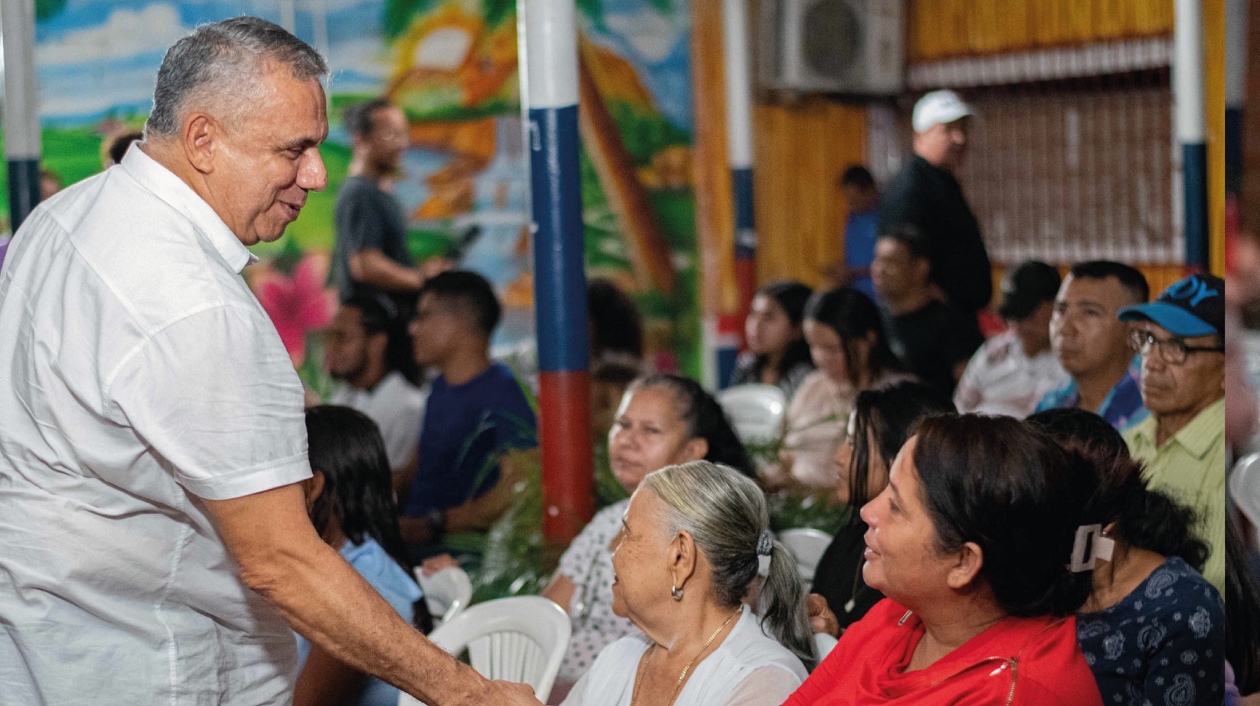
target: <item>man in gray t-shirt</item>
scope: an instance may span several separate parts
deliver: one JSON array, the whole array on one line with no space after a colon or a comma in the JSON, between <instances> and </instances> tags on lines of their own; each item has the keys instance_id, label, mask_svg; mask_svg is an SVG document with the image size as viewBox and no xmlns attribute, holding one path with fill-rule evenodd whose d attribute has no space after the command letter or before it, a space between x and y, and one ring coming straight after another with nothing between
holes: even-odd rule
<instances>
[{"instance_id":1,"label":"man in gray t-shirt","mask_svg":"<svg viewBox=\"0 0 1260 706\"><path fill-rule=\"evenodd\" d=\"M403 154L409 142L409 129L403 112L381 97L347 108L343 122L353 141L353 154L348 176L340 187L335 209L336 241L333 256L333 276L343 303L355 294L374 295L386 293L407 309L413 306L416 293L427 277L445 268L444 261L437 260L415 267L407 245L407 220L400 203L387 191L389 179L398 173Z\"/></svg>"}]
</instances>

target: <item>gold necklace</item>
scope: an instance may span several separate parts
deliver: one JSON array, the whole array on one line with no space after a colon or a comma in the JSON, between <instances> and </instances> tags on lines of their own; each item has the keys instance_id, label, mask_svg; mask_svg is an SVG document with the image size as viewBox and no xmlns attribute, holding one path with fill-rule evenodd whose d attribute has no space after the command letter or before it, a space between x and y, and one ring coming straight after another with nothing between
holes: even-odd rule
<instances>
[{"instance_id":1,"label":"gold necklace","mask_svg":"<svg viewBox=\"0 0 1260 706\"><path fill-rule=\"evenodd\" d=\"M677 681L672 695L667 706L672 706L680 692L682 684L690 670L694 667L697 661L727 625L743 611L740 605L714 632L707 640L702 648L692 659L682 671ZM643 676L646 672L655 653L657 645L653 643L651 651L641 673L636 678L632 692L632 699L629 706L633 706L637 701L637 697Z\"/></svg>"}]
</instances>

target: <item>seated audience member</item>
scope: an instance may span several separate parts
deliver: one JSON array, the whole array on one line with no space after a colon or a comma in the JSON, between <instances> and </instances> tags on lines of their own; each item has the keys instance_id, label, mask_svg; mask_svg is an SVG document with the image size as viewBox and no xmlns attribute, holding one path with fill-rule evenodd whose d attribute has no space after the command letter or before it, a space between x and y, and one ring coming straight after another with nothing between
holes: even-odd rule
<instances>
[{"instance_id":1,"label":"seated audience member","mask_svg":"<svg viewBox=\"0 0 1260 706\"><path fill-rule=\"evenodd\" d=\"M828 267L825 271L830 287L851 286L874 299L875 295L870 277L870 268L874 255L879 209L880 194L874 179L868 169L861 165L852 165L843 172L839 182L848 210L844 234L844 259Z\"/></svg>"},{"instance_id":2,"label":"seated audience member","mask_svg":"<svg viewBox=\"0 0 1260 706\"><path fill-rule=\"evenodd\" d=\"M812 359L818 369L805 378L789 406L786 415L786 433L779 463L765 469L763 479L768 486L798 485L814 489L832 489L837 481L833 457L844 436L845 426L855 397L859 392L908 379L889 347L877 308L869 298L851 287L813 294L806 306L804 328Z\"/></svg>"},{"instance_id":3,"label":"seated audience member","mask_svg":"<svg viewBox=\"0 0 1260 706\"><path fill-rule=\"evenodd\" d=\"M135 130L123 132L103 141L101 154L102 168L106 169L117 164L121 164L123 158L132 144L139 141L143 141L144 137L143 131Z\"/></svg>"},{"instance_id":4,"label":"seated audience member","mask_svg":"<svg viewBox=\"0 0 1260 706\"><path fill-rule=\"evenodd\" d=\"M951 395L971 356L984 341L975 316L964 313L952 305L933 296L928 241L915 226L903 225L878 237L871 271L875 290L884 315L884 324L890 346L907 370L926 382Z\"/></svg>"},{"instance_id":5,"label":"seated audience member","mask_svg":"<svg viewBox=\"0 0 1260 706\"><path fill-rule=\"evenodd\" d=\"M501 308L489 282L474 272L451 270L427 279L422 288L411 329L417 365L435 368L440 374L433 380L419 441L418 459L400 524L414 559L434 553L444 533L484 532L502 513L510 503L510 488L500 482L504 454L510 450L535 448L537 444L536 418L520 386L507 366L489 359L489 338L500 320Z\"/></svg>"},{"instance_id":6,"label":"seated audience member","mask_svg":"<svg viewBox=\"0 0 1260 706\"><path fill-rule=\"evenodd\" d=\"M1001 284L1002 302L998 311L1009 327L1007 331L986 341L972 358L959 383L953 399L959 411L1012 416L1021 419L1031 414L1045 395L1067 383L1069 376L1051 350L1049 324L1061 279L1057 269L1043 262L1030 259L1006 273Z\"/></svg>"},{"instance_id":7,"label":"seated audience member","mask_svg":"<svg viewBox=\"0 0 1260 706\"><path fill-rule=\"evenodd\" d=\"M392 301L380 296L354 295L340 306L324 334L324 365L331 377L345 384L331 396L330 403L351 407L367 415L377 424L384 439L390 467L397 476L413 465L425 407L426 393L412 384L390 359L390 335L396 326Z\"/></svg>"},{"instance_id":8,"label":"seated audience member","mask_svg":"<svg viewBox=\"0 0 1260 706\"><path fill-rule=\"evenodd\" d=\"M1226 632L1225 650L1226 662L1226 706L1253 706L1260 701L1260 589L1256 585L1255 569L1252 563L1255 553L1249 546L1234 518L1227 519L1226 566L1226 612L1231 626Z\"/></svg>"},{"instance_id":9,"label":"seated audience member","mask_svg":"<svg viewBox=\"0 0 1260 706\"><path fill-rule=\"evenodd\" d=\"M732 467L751 476L752 464L717 402L695 381L674 375L656 374L636 382L627 391L607 439L611 470L628 493L633 493L647 474L669 465L704 459ZM586 672L602 648L635 631L629 620L614 614L612 605L614 576L611 558L629 500L625 499L598 512L561 557L557 571L542 594L568 611L572 621L572 636L557 678L559 685L572 684Z\"/></svg>"},{"instance_id":10,"label":"seated audience member","mask_svg":"<svg viewBox=\"0 0 1260 706\"><path fill-rule=\"evenodd\" d=\"M803 381L814 369L808 345L804 339L802 327L805 306L813 291L809 287L798 282L787 281L771 284L761 288L754 297L745 324L745 335L748 349L738 356L729 385L761 383L778 386L790 401Z\"/></svg>"},{"instance_id":11,"label":"seated audience member","mask_svg":"<svg viewBox=\"0 0 1260 706\"><path fill-rule=\"evenodd\" d=\"M839 471L835 490L839 501L854 510L849 520L837 533L816 566L810 600L824 599L831 614L824 622L815 624L815 630L839 637L840 632L861 618L884 596L866 585L862 577L867 526L858 513L862 506L881 493L887 484L888 470L907 439L912 425L924 416L955 413L955 409L949 398L937 389L918 382L901 382L881 389L864 391L857 396L845 441L836 452L834 459Z\"/></svg>"},{"instance_id":12,"label":"seated audience member","mask_svg":"<svg viewBox=\"0 0 1260 706\"><path fill-rule=\"evenodd\" d=\"M594 278L587 283L587 296L591 359L593 365L608 358L637 365L643 358L644 350L642 318L635 302L611 280L603 278Z\"/></svg>"},{"instance_id":13,"label":"seated audience member","mask_svg":"<svg viewBox=\"0 0 1260 706\"><path fill-rule=\"evenodd\" d=\"M362 413L340 406L316 406L305 411L312 477L303 483L311 521L319 535L359 572L404 619L428 633L433 623L404 556L383 442L373 421ZM297 706L324 704L353 704L357 706L394 706L400 697L397 687L352 669L321 648L298 636L299 672L293 703Z\"/></svg>"},{"instance_id":14,"label":"seated audience member","mask_svg":"<svg viewBox=\"0 0 1260 706\"><path fill-rule=\"evenodd\" d=\"M808 675L802 661L814 661L813 644L804 608L803 589L794 558L770 531L767 502L756 482L734 470L702 460L660 469L644 478L625 511L612 560L616 579L612 587L613 612L630 620L643 633L626 636L602 650L589 671L579 680L563 703L567 706L629 706L633 704L672 704L676 706L778 706ZM763 575L755 611L743 603L759 574Z\"/></svg>"},{"instance_id":15,"label":"seated audience member","mask_svg":"<svg viewBox=\"0 0 1260 706\"><path fill-rule=\"evenodd\" d=\"M1207 556L1207 547L1191 533L1195 513L1159 492L1148 490L1141 463L1132 459L1120 434L1098 415L1079 409L1057 409L1035 414L1028 420L1068 449L1093 460L1099 472L1099 488L1090 503L1101 524L1101 538L1094 541L1093 592L1077 616L1077 636L1105 703L1219 705L1224 695L1220 676L1224 668L1225 617L1220 595L1198 572Z\"/></svg>"},{"instance_id":16,"label":"seated audience member","mask_svg":"<svg viewBox=\"0 0 1260 706\"><path fill-rule=\"evenodd\" d=\"M1152 303L1128 307L1119 311L1119 320L1136 324L1131 339L1141 358L1141 398L1151 415L1124 433L1134 457L1145 462L1150 485L1193 507L1203 520L1197 529L1212 550L1203 574L1218 590L1224 587L1225 463L1224 342L1224 282L1218 277L1200 273L1173 284Z\"/></svg>"},{"instance_id":17,"label":"seated audience member","mask_svg":"<svg viewBox=\"0 0 1260 706\"><path fill-rule=\"evenodd\" d=\"M600 361L593 364L591 372L591 428L593 443L597 445L605 443L614 422L619 407L627 389L634 381L642 376L641 365L634 365L631 361L614 358Z\"/></svg>"},{"instance_id":18,"label":"seated audience member","mask_svg":"<svg viewBox=\"0 0 1260 706\"><path fill-rule=\"evenodd\" d=\"M1130 266L1110 261L1089 261L1073 266L1059 289L1050 323L1051 346L1056 356L1071 378L1065 385L1043 397L1035 411L1074 407L1097 413L1121 432L1147 416L1139 388L1140 358L1133 352L1129 325L1118 320L1117 315L1121 308L1147 302L1150 288L1141 272Z\"/></svg>"},{"instance_id":19,"label":"seated audience member","mask_svg":"<svg viewBox=\"0 0 1260 706\"><path fill-rule=\"evenodd\" d=\"M863 574L866 584L888 596L846 631L835 648L784 706L938 706L942 704L1045 706L1101 706L1103 701L1077 641L1074 614L1091 594L1091 573L1069 570L1077 528L1095 521L1083 511L1097 480L1093 465L1061 449L1053 440L1022 422L1006 417L968 415L924 418L894 461L887 487L861 511L869 527Z\"/></svg>"}]
</instances>

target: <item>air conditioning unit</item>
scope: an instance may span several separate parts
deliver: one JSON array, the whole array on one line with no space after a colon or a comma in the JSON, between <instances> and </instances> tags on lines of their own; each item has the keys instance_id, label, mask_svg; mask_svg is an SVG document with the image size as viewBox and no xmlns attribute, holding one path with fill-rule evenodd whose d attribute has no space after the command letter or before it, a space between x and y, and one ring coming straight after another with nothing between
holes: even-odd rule
<instances>
[{"instance_id":1,"label":"air conditioning unit","mask_svg":"<svg viewBox=\"0 0 1260 706\"><path fill-rule=\"evenodd\" d=\"M820 92L875 96L899 94L902 90L904 78L904 0L761 0L759 63L759 82L763 88L804 93Z\"/></svg>"}]
</instances>

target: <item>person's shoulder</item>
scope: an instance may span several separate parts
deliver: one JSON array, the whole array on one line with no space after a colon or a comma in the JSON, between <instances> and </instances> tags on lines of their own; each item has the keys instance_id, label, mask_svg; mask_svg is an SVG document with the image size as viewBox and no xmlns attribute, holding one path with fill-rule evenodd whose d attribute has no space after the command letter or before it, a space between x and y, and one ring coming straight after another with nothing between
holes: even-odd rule
<instances>
[{"instance_id":1,"label":"person's shoulder","mask_svg":"<svg viewBox=\"0 0 1260 706\"><path fill-rule=\"evenodd\" d=\"M796 655L767 633L765 627L757 616L746 608L745 613L724 644L725 659L730 661L728 669L737 672L746 672L768 666L780 667L790 672L803 681L809 675L803 664Z\"/></svg>"},{"instance_id":2,"label":"person's shoulder","mask_svg":"<svg viewBox=\"0 0 1260 706\"><path fill-rule=\"evenodd\" d=\"M388 396L391 402L405 409L418 409L423 408L427 397L427 391L414 385L406 379L401 372L394 370L387 374L380 384L380 392Z\"/></svg>"},{"instance_id":3,"label":"person's shoulder","mask_svg":"<svg viewBox=\"0 0 1260 706\"><path fill-rule=\"evenodd\" d=\"M1198 572L1179 557L1173 556L1168 558L1147 577L1130 596L1149 608L1153 611L1181 614L1202 607L1208 616L1221 613L1221 596L1218 590Z\"/></svg>"},{"instance_id":4,"label":"person's shoulder","mask_svg":"<svg viewBox=\"0 0 1260 706\"><path fill-rule=\"evenodd\" d=\"M1012 646L1018 648L1014 655L1019 661L1015 687L1016 703L1038 706L1089 706L1102 703L1096 682L1079 645L1075 616L1061 617L1044 616L1037 618L1013 619Z\"/></svg>"}]
</instances>

